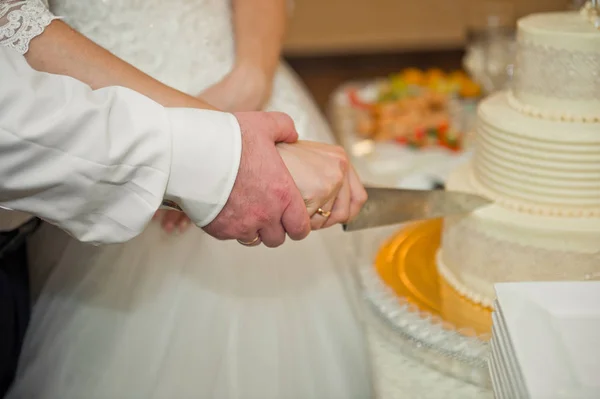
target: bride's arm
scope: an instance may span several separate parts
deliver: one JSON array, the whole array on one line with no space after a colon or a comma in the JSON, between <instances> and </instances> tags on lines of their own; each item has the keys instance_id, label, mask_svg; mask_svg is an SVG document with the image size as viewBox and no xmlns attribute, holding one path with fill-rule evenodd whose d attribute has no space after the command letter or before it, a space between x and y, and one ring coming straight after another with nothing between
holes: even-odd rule
<instances>
[{"instance_id":1,"label":"bride's arm","mask_svg":"<svg viewBox=\"0 0 600 399\"><path fill-rule=\"evenodd\" d=\"M285 32L287 19L287 0L232 0L236 50L236 66L255 72L258 78L263 78L270 82L275 74L278 64Z\"/></svg>"},{"instance_id":2,"label":"bride's arm","mask_svg":"<svg viewBox=\"0 0 600 399\"><path fill-rule=\"evenodd\" d=\"M112 86L122 86L138 92L167 107L178 107L215 109L204 101L185 94L158 82L89 40L60 21L49 11L45 0L0 0L0 45L12 48L25 55L28 62L34 69L50 73L70 76L96 89Z\"/></svg>"},{"instance_id":3,"label":"bride's arm","mask_svg":"<svg viewBox=\"0 0 600 399\"><path fill-rule=\"evenodd\" d=\"M286 7L288 3L286 0L231 0L233 9L233 19L235 42L235 63L232 70L221 80L200 94L201 98L221 109L232 112L239 111L253 111L263 109L271 96L274 78L278 65L285 30L287 13Z\"/></svg>"},{"instance_id":4,"label":"bride's arm","mask_svg":"<svg viewBox=\"0 0 600 399\"><path fill-rule=\"evenodd\" d=\"M95 89L111 86L122 86L138 92L148 97L166 107L181 107L211 109L216 109L203 101L167 86L152 78L75 31L61 21L55 20L45 29L44 34L32 40L25 55L28 62L34 69L50 73L70 76L87 84Z\"/></svg>"}]
</instances>

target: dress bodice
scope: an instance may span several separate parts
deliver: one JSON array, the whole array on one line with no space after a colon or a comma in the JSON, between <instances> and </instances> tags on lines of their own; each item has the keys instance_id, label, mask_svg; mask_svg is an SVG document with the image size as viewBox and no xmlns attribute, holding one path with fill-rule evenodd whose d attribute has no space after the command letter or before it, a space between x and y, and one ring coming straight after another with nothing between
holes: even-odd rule
<instances>
[{"instance_id":1,"label":"dress bodice","mask_svg":"<svg viewBox=\"0 0 600 399\"><path fill-rule=\"evenodd\" d=\"M196 94L221 78L231 69L234 58L234 48L230 1L224 0L50 0L51 11L56 15L64 17L65 22L98 44L160 81L179 90L192 94Z\"/></svg>"}]
</instances>

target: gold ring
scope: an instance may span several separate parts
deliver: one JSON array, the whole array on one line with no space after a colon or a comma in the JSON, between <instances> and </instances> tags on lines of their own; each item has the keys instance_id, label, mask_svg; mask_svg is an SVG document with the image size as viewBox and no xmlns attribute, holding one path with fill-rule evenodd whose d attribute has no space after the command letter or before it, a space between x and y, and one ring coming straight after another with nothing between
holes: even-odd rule
<instances>
[{"instance_id":1,"label":"gold ring","mask_svg":"<svg viewBox=\"0 0 600 399\"><path fill-rule=\"evenodd\" d=\"M318 214L325 218L329 218L330 214L331 216L331 211L326 211L321 208L318 208L317 210L317 214Z\"/></svg>"},{"instance_id":2,"label":"gold ring","mask_svg":"<svg viewBox=\"0 0 600 399\"><path fill-rule=\"evenodd\" d=\"M253 240L249 242L245 242L238 239L237 241L242 245L247 246L251 246L259 241L260 237L258 234Z\"/></svg>"}]
</instances>

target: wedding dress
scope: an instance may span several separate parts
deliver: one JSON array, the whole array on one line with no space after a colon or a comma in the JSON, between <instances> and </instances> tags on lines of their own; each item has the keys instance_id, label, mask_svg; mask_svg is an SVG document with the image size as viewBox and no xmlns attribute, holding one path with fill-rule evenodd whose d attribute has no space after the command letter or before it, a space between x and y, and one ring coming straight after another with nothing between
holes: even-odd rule
<instances>
[{"instance_id":1,"label":"wedding dress","mask_svg":"<svg viewBox=\"0 0 600 399\"><path fill-rule=\"evenodd\" d=\"M278 249L246 248L235 242L219 242L195 227L178 236L165 235L158 223L151 223L144 233L129 243L98 248L76 242L48 225L32 239L31 272L34 286L39 291L11 398L94 399L176 399L180 398L223 399L372 399L370 368L363 332L359 321L357 288L345 254L347 238L338 227L313 233L302 242L288 242ZM230 4L228 0L58 0L50 3L53 12L86 36L158 80L194 95L221 79L232 67L234 50ZM287 66L281 65L274 82L273 94L267 108L291 114L302 138L329 142L333 141L329 129L302 85Z\"/></svg>"}]
</instances>

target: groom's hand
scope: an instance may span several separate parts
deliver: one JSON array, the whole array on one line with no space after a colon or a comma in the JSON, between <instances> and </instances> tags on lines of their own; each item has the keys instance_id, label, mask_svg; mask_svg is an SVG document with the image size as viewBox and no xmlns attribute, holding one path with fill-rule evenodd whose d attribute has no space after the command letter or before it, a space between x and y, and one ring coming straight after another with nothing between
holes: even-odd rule
<instances>
[{"instance_id":1,"label":"groom's hand","mask_svg":"<svg viewBox=\"0 0 600 399\"><path fill-rule=\"evenodd\" d=\"M304 200L276 148L275 143L294 143L299 138L290 116L280 113L260 112L235 113L241 128L242 134L242 154L238 174L228 201L215 220L203 228L207 233L219 239L236 239L256 246L262 242L267 246L274 247L281 245L285 241L286 232L292 239L299 240L305 238L310 232L310 219Z\"/></svg>"}]
</instances>

